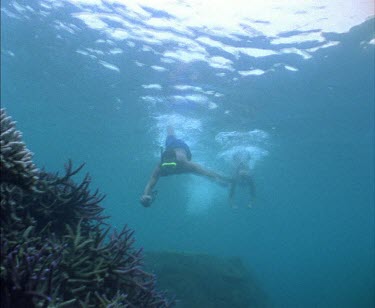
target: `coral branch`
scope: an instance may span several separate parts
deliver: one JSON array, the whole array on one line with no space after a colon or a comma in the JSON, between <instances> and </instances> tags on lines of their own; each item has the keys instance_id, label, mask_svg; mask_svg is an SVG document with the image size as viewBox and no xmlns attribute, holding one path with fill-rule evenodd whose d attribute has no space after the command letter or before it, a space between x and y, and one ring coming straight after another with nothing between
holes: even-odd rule
<instances>
[{"instance_id":1,"label":"coral branch","mask_svg":"<svg viewBox=\"0 0 375 308\"><path fill-rule=\"evenodd\" d=\"M91 194L90 187L91 180L88 173L78 185L72 178L82 170L84 163L74 170L72 160L68 161L62 176L37 169L31 160L32 154L22 141L22 135L15 127L15 123L1 108L0 155L1 178L0 187L0 244L1 252L0 277L1 307L98 307L170 307L173 303L168 301L163 293L157 292L155 277L142 269L142 250L134 248L134 232L125 226L120 232L114 231L109 235L110 231L105 222L106 216L102 215L103 209L99 203L106 197L96 190Z\"/></svg>"},{"instance_id":2,"label":"coral branch","mask_svg":"<svg viewBox=\"0 0 375 308\"><path fill-rule=\"evenodd\" d=\"M17 184L28 189L35 189L34 185L38 178L38 170L31 160L32 154L26 147L21 138L22 134L14 128L16 124L10 117L6 115L5 109L0 109L1 142L0 147L1 174L2 182L4 181Z\"/></svg>"}]
</instances>

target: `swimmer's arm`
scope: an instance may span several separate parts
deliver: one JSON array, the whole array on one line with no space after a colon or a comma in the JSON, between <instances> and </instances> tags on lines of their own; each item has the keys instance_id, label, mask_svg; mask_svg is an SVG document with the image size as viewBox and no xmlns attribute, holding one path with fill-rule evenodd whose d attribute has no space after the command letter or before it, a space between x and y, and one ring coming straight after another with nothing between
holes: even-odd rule
<instances>
[{"instance_id":1,"label":"swimmer's arm","mask_svg":"<svg viewBox=\"0 0 375 308\"><path fill-rule=\"evenodd\" d=\"M144 195L150 196L152 193L153 188L154 188L157 183L160 176L160 166L157 166L154 170L144 190Z\"/></svg>"}]
</instances>

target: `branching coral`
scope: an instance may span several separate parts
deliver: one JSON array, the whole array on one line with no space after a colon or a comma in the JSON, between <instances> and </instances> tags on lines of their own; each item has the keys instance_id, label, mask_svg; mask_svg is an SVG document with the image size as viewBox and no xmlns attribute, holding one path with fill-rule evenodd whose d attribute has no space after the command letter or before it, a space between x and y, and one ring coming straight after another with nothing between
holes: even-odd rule
<instances>
[{"instance_id":1,"label":"branching coral","mask_svg":"<svg viewBox=\"0 0 375 308\"><path fill-rule=\"evenodd\" d=\"M15 127L15 122L5 113L5 109L0 109L0 116L1 134L0 143L1 147L0 158L1 166L0 164L2 181L11 182L27 188L33 188L37 178L38 171L32 160L32 154L26 147L22 140L22 134Z\"/></svg>"},{"instance_id":2,"label":"branching coral","mask_svg":"<svg viewBox=\"0 0 375 308\"><path fill-rule=\"evenodd\" d=\"M2 260L1 273L1 281L2 307L27 307L37 302L46 307L47 303L51 301L53 282L54 274L61 258L62 247L58 245L48 242L40 247L40 241L34 238L34 241L24 242L12 247L12 249L7 241L1 243L1 256Z\"/></svg>"},{"instance_id":3,"label":"branching coral","mask_svg":"<svg viewBox=\"0 0 375 308\"><path fill-rule=\"evenodd\" d=\"M2 295L1 307L168 307L173 304L166 299L165 295L157 291L155 276L142 270L142 251L134 248L133 231L125 227L119 234L115 229L109 237L110 230L104 221L106 217L102 216L103 209L99 203L105 198L97 190L92 194L89 188L90 178L87 174L79 185L71 179L84 167L73 168L70 160L66 166L64 175L52 174L37 169L31 161L31 156L21 139L21 134L15 130L14 122L1 110L1 176L0 189L1 195L0 210L1 254L0 291Z\"/></svg>"},{"instance_id":4,"label":"branching coral","mask_svg":"<svg viewBox=\"0 0 375 308\"><path fill-rule=\"evenodd\" d=\"M98 204L103 200L105 196L100 194L97 189L93 194L89 189L90 179L89 174L85 176L81 183L77 185L72 181L72 177L78 173L82 169L83 165L74 170L70 160L65 167L65 174L61 177L57 174L50 174L42 171L39 176L39 180L36 185L38 193L32 193L27 195L24 199L33 216L38 216L38 224L37 229L40 230L47 227L57 234L63 234L66 224L76 225L80 219L84 220L82 224L87 228L83 229L87 231L95 225L103 223L106 217L101 215L103 208Z\"/></svg>"}]
</instances>

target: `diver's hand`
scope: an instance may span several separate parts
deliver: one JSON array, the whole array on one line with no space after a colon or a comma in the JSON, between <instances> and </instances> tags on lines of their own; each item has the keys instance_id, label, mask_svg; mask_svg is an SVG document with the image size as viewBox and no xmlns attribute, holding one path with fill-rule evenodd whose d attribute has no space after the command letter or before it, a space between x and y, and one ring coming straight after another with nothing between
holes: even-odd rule
<instances>
[{"instance_id":1,"label":"diver's hand","mask_svg":"<svg viewBox=\"0 0 375 308\"><path fill-rule=\"evenodd\" d=\"M152 196L150 195L142 195L140 199L140 202L143 206L148 207L150 206L153 200Z\"/></svg>"}]
</instances>

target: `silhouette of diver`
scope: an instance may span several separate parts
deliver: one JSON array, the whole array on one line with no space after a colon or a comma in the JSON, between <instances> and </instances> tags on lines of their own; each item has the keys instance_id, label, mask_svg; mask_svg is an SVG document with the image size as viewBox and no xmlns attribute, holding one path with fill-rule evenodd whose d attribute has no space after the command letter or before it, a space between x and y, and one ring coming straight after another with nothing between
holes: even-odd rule
<instances>
[{"instance_id":1,"label":"silhouette of diver","mask_svg":"<svg viewBox=\"0 0 375 308\"><path fill-rule=\"evenodd\" d=\"M252 178L250 169L249 165L250 157L250 153L244 156L237 153L233 155L233 159L237 166L235 170L233 178L231 184L229 195L229 203L232 208L237 208L234 202L234 198L236 189L238 185L245 187L248 189L250 196L250 202L246 205L250 208L252 207L252 203L255 198L255 186Z\"/></svg>"},{"instance_id":2,"label":"silhouette of diver","mask_svg":"<svg viewBox=\"0 0 375 308\"><path fill-rule=\"evenodd\" d=\"M167 136L165 144L165 150L161 156L161 161L154 170L148 182L140 199L141 204L146 207L150 206L155 198L156 194L153 190L159 179L161 177L177 174L190 173L207 177L220 184L225 185L232 180L228 178L210 170L205 169L200 165L191 161L192 155L188 146L183 140L176 138L174 130L171 126L167 126Z\"/></svg>"}]
</instances>

